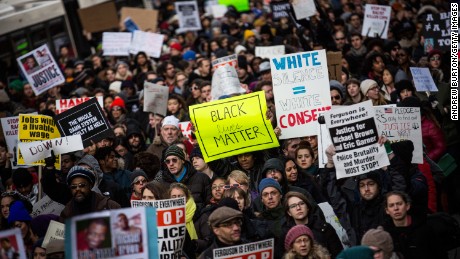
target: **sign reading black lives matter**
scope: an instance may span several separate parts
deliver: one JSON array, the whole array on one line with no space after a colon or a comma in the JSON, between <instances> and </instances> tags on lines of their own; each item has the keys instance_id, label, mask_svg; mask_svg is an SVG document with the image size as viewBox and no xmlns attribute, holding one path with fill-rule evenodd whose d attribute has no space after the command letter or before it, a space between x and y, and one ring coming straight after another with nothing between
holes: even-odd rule
<instances>
[{"instance_id":1,"label":"sign reading black lives matter","mask_svg":"<svg viewBox=\"0 0 460 259\"><path fill-rule=\"evenodd\" d=\"M430 52L433 49L440 49L444 51L450 51L451 43L451 12L443 12L445 13L432 14L428 14L421 20L425 22L424 23L422 34L424 38L424 48L426 53Z\"/></svg>"},{"instance_id":2,"label":"sign reading black lives matter","mask_svg":"<svg viewBox=\"0 0 460 259\"><path fill-rule=\"evenodd\" d=\"M97 142L107 137L113 136L113 130L111 129L102 109L98 103L95 97L55 116L55 120L58 128L62 136L78 135L82 135L83 146L86 147L92 145L91 141Z\"/></svg>"},{"instance_id":3,"label":"sign reading black lives matter","mask_svg":"<svg viewBox=\"0 0 460 259\"><path fill-rule=\"evenodd\" d=\"M325 113L325 119L332 141L337 153L333 157L337 175L337 179L360 175L380 168L389 165L389 161L384 147L378 144L378 132L375 120L375 113L371 101L368 101L350 106L346 106L331 110Z\"/></svg>"}]
</instances>

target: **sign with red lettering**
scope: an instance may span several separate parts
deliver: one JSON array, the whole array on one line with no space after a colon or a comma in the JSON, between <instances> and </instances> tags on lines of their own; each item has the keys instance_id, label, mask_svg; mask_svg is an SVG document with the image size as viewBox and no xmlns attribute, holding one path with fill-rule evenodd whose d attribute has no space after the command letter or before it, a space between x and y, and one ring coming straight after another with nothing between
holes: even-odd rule
<instances>
[{"instance_id":1,"label":"sign with red lettering","mask_svg":"<svg viewBox=\"0 0 460 259\"><path fill-rule=\"evenodd\" d=\"M274 258L274 239L269 239L261 241L223 248L213 249L213 258L216 259L269 259Z\"/></svg>"},{"instance_id":2,"label":"sign with red lettering","mask_svg":"<svg viewBox=\"0 0 460 259\"><path fill-rule=\"evenodd\" d=\"M191 143L193 143L192 136L191 137L192 130L191 132L192 125L190 121L186 122L181 122L179 123L179 127L183 135L184 136L188 138Z\"/></svg>"},{"instance_id":3,"label":"sign with red lettering","mask_svg":"<svg viewBox=\"0 0 460 259\"><path fill-rule=\"evenodd\" d=\"M64 83L65 79L58 65L51 54L49 50L47 45L43 45L38 48L16 59L23 74L31 86L36 96L37 96L44 92L53 87Z\"/></svg>"},{"instance_id":4,"label":"sign with red lettering","mask_svg":"<svg viewBox=\"0 0 460 259\"><path fill-rule=\"evenodd\" d=\"M82 98L62 99L56 100L56 110L55 114L59 114L82 103L89 100L95 97L82 97ZM101 96L96 96L97 100L101 107L105 107L103 105L103 97Z\"/></svg>"}]
</instances>

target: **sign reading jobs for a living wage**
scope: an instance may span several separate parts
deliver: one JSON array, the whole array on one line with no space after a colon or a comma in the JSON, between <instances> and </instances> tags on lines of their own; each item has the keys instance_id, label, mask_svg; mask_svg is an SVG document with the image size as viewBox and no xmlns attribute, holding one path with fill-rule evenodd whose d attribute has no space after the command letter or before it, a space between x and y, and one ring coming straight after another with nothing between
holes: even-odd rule
<instances>
[{"instance_id":1,"label":"sign reading jobs for a living wage","mask_svg":"<svg viewBox=\"0 0 460 259\"><path fill-rule=\"evenodd\" d=\"M390 142L398 142L402 140L410 140L414 143L414 148L412 160L412 163L423 164L423 147L422 143L421 120L420 108L408 107L386 107L378 106L374 107L376 115L376 121L379 135L384 135Z\"/></svg>"},{"instance_id":2,"label":"sign reading jobs for a living wage","mask_svg":"<svg viewBox=\"0 0 460 259\"><path fill-rule=\"evenodd\" d=\"M62 136L81 135L84 148L92 145L91 141L97 142L107 137L113 136L113 132L103 112L103 111L96 98L93 98L74 107L62 113L55 116L57 127Z\"/></svg>"},{"instance_id":3,"label":"sign reading jobs for a living wage","mask_svg":"<svg viewBox=\"0 0 460 259\"><path fill-rule=\"evenodd\" d=\"M213 249L213 259L250 259L254 258L263 259L269 259L274 258L274 239L269 239L256 242L239 245L221 248Z\"/></svg>"},{"instance_id":4,"label":"sign reading jobs for a living wage","mask_svg":"<svg viewBox=\"0 0 460 259\"><path fill-rule=\"evenodd\" d=\"M164 200L146 201L131 201L131 205L133 208L138 207L155 207L156 209L158 235L159 259L181 258L180 257L185 240L186 231L185 218L185 203L186 205L185 197Z\"/></svg>"},{"instance_id":5,"label":"sign reading jobs for a living wage","mask_svg":"<svg viewBox=\"0 0 460 259\"><path fill-rule=\"evenodd\" d=\"M265 149L279 146L279 144L272 127L270 121L266 119L266 112L267 110L265 96L263 92L258 92L191 106L190 111L191 120L195 127L195 133L205 161L207 162L234 155Z\"/></svg>"},{"instance_id":6,"label":"sign reading jobs for a living wage","mask_svg":"<svg viewBox=\"0 0 460 259\"><path fill-rule=\"evenodd\" d=\"M346 106L331 110L325 113L325 120L331 136L333 145L335 146L336 152L333 158L337 174L337 179L354 176L366 173L380 168L389 165L389 161L384 147L378 144L378 133L375 121L375 113L371 101L368 101L350 106Z\"/></svg>"},{"instance_id":7,"label":"sign reading jobs for a living wage","mask_svg":"<svg viewBox=\"0 0 460 259\"><path fill-rule=\"evenodd\" d=\"M37 96L51 88L65 82L65 79L61 71L59 65L55 61L47 45L43 45L38 48L16 59L23 74L32 87L35 94Z\"/></svg>"},{"instance_id":8,"label":"sign reading jobs for a living wage","mask_svg":"<svg viewBox=\"0 0 460 259\"><path fill-rule=\"evenodd\" d=\"M368 37L379 38L387 39L388 29L390 24L391 10L390 6L377 5L367 4L365 6L365 11L364 18L361 35Z\"/></svg>"},{"instance_id":9,"label":"sign reading jobs for a living wage","mask_svg":"<svg viewBox=\"0 0 460 259\"><path fill-rule=\"evenodd\" d=\"M271 58L271 69L274 95L276 108L277 124L282 130L281 139L285 139L313 135L317 135L317 121L319 112L331 109L331 103L329 87L328 70L328 65L325 50L314 51L292 54Z\"/></svg>"},{"instance_id":10,"label":"sign reading jobs for a living wage","mask_svg":"<svg viewBox=\"0 0 460 259\"><path fill-rule=\"evenodd\" d=\"M61 137L58 130L52 117L43 115L19 114L19 130L18 132L19 142L32 142L42 140L47 140ZM33 163L27 163L22 155L22 151L18 146L18 153L17 153L19 165L45 165L45 160L39 160ZM56 154L56 160L55 167L60 169L60 156ZM44 147L42 146L39 151L43 151ZM28 152L26 149L24 152Z\"/></svg>"}]
</instances>

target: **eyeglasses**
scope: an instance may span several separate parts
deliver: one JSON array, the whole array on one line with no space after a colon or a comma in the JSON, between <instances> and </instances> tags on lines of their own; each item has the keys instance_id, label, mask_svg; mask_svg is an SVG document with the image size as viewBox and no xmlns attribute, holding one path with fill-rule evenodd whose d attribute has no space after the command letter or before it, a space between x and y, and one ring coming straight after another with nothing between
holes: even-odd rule
<instances>
[{"instance_id":1,"label":"eyeglasses","mask_svg":"<svg viewBox=\"0 0 460 259\"><path fill-rule=\"evenodd\" d=\"M339 95L335 96L331 96L331 100L335 100L333 99L337 100L340 100L341 98L341 96Z\"/></svg>"},{"instance_id":2,"label":"eyeglasses","mask_svg":"<svg viewBox=\"0 0 460 259\"><path fill-rule=\"evenodd\" d=\"M241 226L242 224L242 220L240 219L236 219L238 220L234 220L227 222L222 223L218 226L220 227L224 227L227 228L231 227L236 224L237 226Z\"/></svg>"},{"instance_id":3,"label":"eyeglasses","mask_svg":"<svg viewBox=\"0 0 460 259\"><path fill-rule=\"evenodd\" d=\"M213 185L212 188L212 190L217 190L226 188L225 187L225 185Z\"/></svg>"},{"instance_id":4,"label":"eyeglasses","mask_svg":"<svg viewBox=\"0 0 460 259\"><path fill-rule=\"evenodd\" d=\"M300 202L292 204L288 206L290 210L291 209L294 209L298 207L302 207L302 206L306 205L306 203L302 201L300 201Z\"/></svg>"},{"instance_id":5,"label":"eyeglasses","mask_svg":"<svg viewBox=\"0 0 460 259\"><path fill-rule=\"evenodd\" d=\"M87 187L87 184L85 183L78 183L80 184L75 184L70 186L71 189L74 190L78 188L79 189L83 189Z\"/></svg>"},{"instance_id":6,"label":"eyeglasses","mask_svg":"<svg viewBox=\"0 0 460 259\"><path fill-rule=\"evenodd\" d=\"M234 184L230 185L225 185L224 188L226 190L234 188L240 188L241 185L239 184Z\"/></svg>"},{"instance_id":7,"label":"eyeglasses","mask_svg":"<svg viewBox=\"0 0 460 259\"><path fill-rule=\"evenodd\" d=\"M178 162L178 158L173 158L171 159L166 159L164 160L165 164L176 163Z\"/></svg>"},{"instance_id":8,"label":"eyeglasses","mask_svg":"<svg viewBox=\"0 0 460 259\"><path fill-rule=\"evenodd\" d=\"M133 183L136 185L140 185L144 183L147 183L147 180L145 179L141 179L143 180L139 180Z\"/></svg>"},{"instance_id":9,"label":"eyeglasses","mask_svg":"<svg viewBox=\"0 0 460 259\"><path fill-rule=\"evenodd\" d=\"M440 61L441 59L441 58L437 56L434 56L430 58L430 61Z\"/></svg>"}]
</instances>

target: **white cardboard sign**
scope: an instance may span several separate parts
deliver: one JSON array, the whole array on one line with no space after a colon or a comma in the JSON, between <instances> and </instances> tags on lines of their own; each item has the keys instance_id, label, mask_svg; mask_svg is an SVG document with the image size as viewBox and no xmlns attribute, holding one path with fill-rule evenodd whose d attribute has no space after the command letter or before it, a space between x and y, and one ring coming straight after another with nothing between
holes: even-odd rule
<instances>
[{"instance_id":1,"label":"white cardboard sign","mask_svg":"<svg viewBox=\"0 0 460 259\"><path fill-rule=\"evenodd\" d=\"M79 150L83 150L83 145L81 135L73 135L71 136L30 142L19 142L18 145L22 155L26 164L30 164L37 161L45 158L51 156L51 150L53 150L56 155L63 154Z\"/></svg>"},{"instance_id":2,"label":"white cardboard sign","mask_svg":"<svg viewBox=\"0 0 460 259\"><path fill-rule=\"evenodd\" d=\"M387 39L388 29L390 24L391 10L390 6L367 4L365 6L365 11L363 25L361 34L367 37Z\"/></svg>"},{"instance_id":3,"label":"white cardboard sign","mask_svg":"<svg viewBox=\"0 0 460 259\"><path fill-rule=\"evenodd\" d=\"M143 51L151 57L155 58L159 58L161 55L162 46L163 46L164 35L155 33L145 32L138 30L133 33L133 37L130 49L130 53L135 54L141 51Z\"/></svg>"},{"instance_id":4,"label":"white cardboard sign","mask_svg":"<svg viewBox=\"0 0 460 259\"><path fill-rule=\"evenodd\" d=\"M132 34L129 32L104 32L102 42L103 56L129 56L129 50L131 43Z\"/></svg>"}]
</instances>

